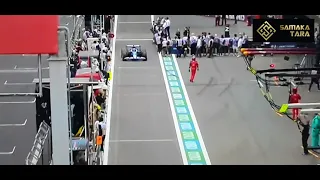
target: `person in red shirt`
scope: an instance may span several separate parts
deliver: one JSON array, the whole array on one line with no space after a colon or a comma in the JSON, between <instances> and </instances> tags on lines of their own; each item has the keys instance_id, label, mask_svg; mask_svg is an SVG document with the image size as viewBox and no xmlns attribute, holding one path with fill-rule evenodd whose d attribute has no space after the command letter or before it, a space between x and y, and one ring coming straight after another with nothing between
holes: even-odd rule
<instances>
[{"instance_id":1,"label":"person in red shirt","mask_svg":"<svg viewBox=\"0 0 320 180\"><path fill-rule=\"evenodd\" d=\"M301 97L299 93L298 92L297 86L296 88L295 86L292 90L292 94L290 94L289 103L299 103L299 102L301 99ZM297 118L299 113L299 109L298 108L294 108L292 109L293 119L296 120Z\"/></svg>"},{"instance_id":2,"label":"person in red shirt","mask_svg":"<svg viewBox=\"0 0 320 180\"><path fill-rule=\"evenodd\" d=\"M199 72L199 65L195 57L196 56L193 56L191 62L190 60L189 69L189 73L191 69L191 73L190 82L194 82L194 80L196 73L197 69Z\"/></svg>"}]
</instances>

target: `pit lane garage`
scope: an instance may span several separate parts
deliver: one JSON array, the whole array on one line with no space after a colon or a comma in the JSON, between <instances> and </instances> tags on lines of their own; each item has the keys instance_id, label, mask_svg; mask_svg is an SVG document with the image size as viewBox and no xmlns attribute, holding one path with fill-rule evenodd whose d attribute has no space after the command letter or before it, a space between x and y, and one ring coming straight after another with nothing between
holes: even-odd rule
<instances>
[{"instance_id":1,"label":"pit lane garage","mask_svg":"<svg viewBox=\"0 0 320 180\"><path fill-rule=\"evenodd\" d=\"M256 43L250 42L248 47L240 49L244 55L244 62L246 63L248 71L250 71L255 78L258 86L262 94L274 112L279 116L288 119L297 125L297 130L301 133L303 144L304 154L310 154L320 161L320 156L319 137L319 133L317 124L320 110L320 103L316 103L317 95L311 93L305 94L308 89L310 92L310 82L312 82L314 78L319 78L320 67L316 57L316 52L317 50L314 44L306 43L296 43L277 45L271 45L267 47L262 46ZM256 56L260 55L265 56L270 64L263 67L255 67ZM283 94L287 92L288 97L272 96L272 92L282 92L274 94ZM288 65L290 61L294 62L292 67L288 69ZM312 127L311 138L309 138L309 126ZM306 102L301 104L300 100ZM298 99L294 99L294 97L298 97ZM311 141L311 145L307 143Z\"/></svg>"},{"instance_id":2,"label":"pit lane garage","mask_svg":"<svg viewBox=\"0 0 320 180\"><path fill-rule=\"evenodd\" d=\"M90 81L89 78L78 78L71 78L70 99L71 120L70 124L71 126L72 152L72 164L77 165L100 164L103 150L102 143L102 136L103 134L101 124L98 124L103 121L104 112L103 110L105 107L104 100L106 97L106 92L107 88L105 84L97 81ZM43 96L36 99L36 116L37 130L41 130L43 121L49 126L51 126L50 88L50 78L43 78ZM52 152L51 142L49 139L49 147L42 153L50 157ZM31 164L33 159L35 159L35 154L29 154L26 160L27 164ZM40 79L34 79L33 83L38 84ZM35 92L39 91L38 86ZM50 134L48 138L51 139Z\"/></svg>"}]
</instances>

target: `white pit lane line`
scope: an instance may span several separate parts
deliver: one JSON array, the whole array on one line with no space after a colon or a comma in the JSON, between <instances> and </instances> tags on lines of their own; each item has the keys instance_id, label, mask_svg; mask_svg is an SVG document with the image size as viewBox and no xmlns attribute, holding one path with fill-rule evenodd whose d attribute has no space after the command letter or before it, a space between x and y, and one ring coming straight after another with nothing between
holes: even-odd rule
<instances>
[{"instance_id":1,"label":"white pit lane line","mask_svg":"<svg viewBox=\"0 0 320 180\"><path fill-rule=\"evenodd\" d=\"M0 155L10 155L14 154L16 147L15 145L12 150L13 151L5 152L0 152Z\"/></svg>"},{"instance_id":2,"label":"white pit lane line","mask_svg":"<svg viewBox=\"0 0 320 180\"><path fill-rule=\"evenodd\" d=\"M29 119L25 119L24 123L20 124L0 124L0 127L21 127L26 125L28 120Z\"/></svg>"}]
</instances>

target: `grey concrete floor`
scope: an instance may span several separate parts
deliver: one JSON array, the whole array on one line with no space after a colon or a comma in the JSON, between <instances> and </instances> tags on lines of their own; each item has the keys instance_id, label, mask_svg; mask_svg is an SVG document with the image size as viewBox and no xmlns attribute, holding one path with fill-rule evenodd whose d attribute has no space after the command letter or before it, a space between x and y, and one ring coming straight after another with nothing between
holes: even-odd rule
<instances>
[{"instance_id":1,"label":"grey concrete floor","mask_svg":"<svg viewBox=\"0 0 320 180\"><path fill-rule=\"evenodd\" d=\"M114 85L112 102L111 125L109 157L108 164L127 165L151 165L182 164L182 161L172 118L158 56L156 49L151 40L152 36L150 31L151 23L150 15L119 15L116 36L117 37L115 51L116 56L114 61L115 65L114 76ZM121 61L120 52L127 44L141 45L148 52L148 61L142 62Z\"/></svg>"},{"instance_id":2,"label":"grey concrete floor","mask_svg":"<svg viewBox=\"0 0 320 180\"><path fill-rule=\"evenodd\" d=\"M189 58L179 58L177 59L200 129L212 164L315 164L316 160L311 157L305 157L301 155L301 137L297 129L296 125L285 118L281 118L274 113L259 91L253 76L247 71L242 58L238 58L231 56L208 58L199 58L200 70L197 74L194 84L189 82L190 73L187 71L190 59L190 55ZM209 17L191 16L176 16L168 16L171 20L171 33L173 34L178 29L182 29L186 26L191 26L191 31L198 35L202 32L211 32L211 34L223 34L223 27L214 27L214 19ZM276 64L277 68L283 67L290 68L295 62L293 59L297 59L297 55L292 57L292 61L285 63L282 56L273 58L256 56L252 65L258 69L268 69L271 62ZM275 87L271 89L273 97L278 104L287 103L288 97L288 88ZM240 22L236 25L233 25L233 21L228 21L231 26L231 34L243 32L250 36L252 32L251 28ZM306 93L305 87L301 87L302 101L307 102L316 97L316 92Z\"/></svg>"},{"instance_id":3,"label":"grey concrete floor","mask_svg":"<svg viewBox=\"0 0 320 180\"><path fill-rule=\"evenodd\" d=\"M25 159L32 147L36 131L36 110L34 101L35 97L0 97L0 164L3 165L21 165L25 164ZM32 83L33 79L37 77L37 73L7 73L1 72L1 70L12 70L22 68L37 68L37 56L21 56L23 55L7 56L0 56L0 91L1 92L18 92L23 93L27 92L29 93L34 92L35 86L31 84L18 84L21 83ZM72 17L66 15L64 16L60 16L60 25L65 25L72 30L73 26L73 21ZM63 36L59 34L59 54L63 56L65 47L64 44ZM43 57L42 67L47 68L48 66L47 57ZM17 104L3 104L2 102L24 102L27 101L31 103ZM43 73L44 78L49 77L49 70L44 68ZM23 124L27 118L26 124L23 126L3 126L10 124ZM14 153L10 155L5 154L1 154L1 152L6 152L11 151L16 146Z\"/></svg>"}]
</instances>

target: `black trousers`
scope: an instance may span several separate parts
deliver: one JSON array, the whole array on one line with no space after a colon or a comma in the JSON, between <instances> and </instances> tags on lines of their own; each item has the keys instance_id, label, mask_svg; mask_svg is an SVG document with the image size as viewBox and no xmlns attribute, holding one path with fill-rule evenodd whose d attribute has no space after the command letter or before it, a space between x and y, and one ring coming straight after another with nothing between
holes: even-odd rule
<instances>
[{"instance_id":1,"label":"black trousers","mask_svg":"<svg viewBox=\"0 0 320 180\"><path fill-rule=\"evenodd\" d=\"M178 52L177 57L181 57L183 47L182 49L182 46L177 46L177 48Z\"/></svg>"},{"instance_id":2,"label":"black trousers","mask_svg":"<svg viewBox=\"0 0 320 180\"><path fill-rule=\"evenodd\" d=\"M229 31L225 31L225 38L229 38L230 36L230 32Z\"/></svg>"},{"instance_id":3,"label":"black trousers","mask_svg":"<svg viewBox=\"0 0 320 180\"><path fill-rule=\"evenodd\" d=\"M308 154L308 148L307 150L308 144L309 133L302 133L302 143L304 154Z\"/></svg>"},{"instance_id":4,"label":"black trousers","mask_svg":"<svg viewBox=\"0 0 320 180\"><path fill-rule=\"evenodd\" d=\"M162 49L162 44L158 44L157 47L158 54L159 53L161 53Z\"/></svg>"},{"instance_id":5,"label":"black trousers","mask_svg":"<svg viewBox=\"0 0 320 180\"><path fill-rule=\"evenodd\" d=\"M308 90L310 91L312 87L313 84L315 83L317 86L318 90L320 90L319 80L317 79L312 78L310 84L309 85L309 89Z\"/></svg>"},{"instance_id":6,"label":"black trousers","mask_svg":"<svg viewBox=\"0 0 320 180\"><path fill-rule=\"evenodd\" d=\"M215 26L220 26L220 17L216 17L215 20Z\"/></svg>"},{"instance_id":7,"label":"black trousers","mask_svg":"<svg viewBox=\"0 0 320 180\"><path fill-rule=\"evenodd\" d=\"M222 18L221 25L221 26L226 25L227 21L226 18Z\"/></svg>"},{"instance_id":8,"label":"black trousers","mask_svg":"<svg viewBox=\"0 0 320 180\"><path fill-rule=\"evenodd\" d=\"M191 45L191 55L195 55L196 53L196 43L192 44Z\"/></svg>"},{"instance_id":9,"label":"black trousers","mask_svg":"<svg viewBox=\"0 0 320 180\"><path fill-rule=\"evenodd\" d=\"M171 39L170 32L170 26L169 26L165 28L165 30L169 38Z\"/></svg>"},{"instance_id":10,"label":"black trousers","mask_svg":"<svg viewBox=\"0 0 320 180\"><path fill-rule=\"evenodd\" d=\"M213 47L209 47L208 50L207 54L208 52L208 56L209 58L212 57L213 53Z\"/></svg>"},{"instance_id":11,"label":"black trousers","mask_svg":"<svg viewBox=\"0 0 320 180\"><path fill-rule=\"evenodd\" d=\"M183 45L182 49L183 50L181 51L183 55L185 52L185 48L186 50L186 54L190 53L189 52L188 46L187 45Z\"/></svg>"},{"instance_id":12,"label":"black trousers","mask_svg":"<svg viewBox=\"0 0 320 180\"><path fill-rule=\"evenodd\" d=\"M302 143L304 154L308 154L308 148L307 150L308 145L308 141L309 135L310 126L308 125L302 125L303 129L301 133L302 137Z\"/></svg>"},{"instance_id":13,"label":"black trousers","mask_svg":"<svg viewBox=\"0 0 320 180\"><path fill-rule=\"evenodd\" d=\"M219 53L220 45L219 43L213 43L213 54L218 54Z\"/></svg>"}]
</instances>

